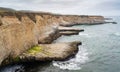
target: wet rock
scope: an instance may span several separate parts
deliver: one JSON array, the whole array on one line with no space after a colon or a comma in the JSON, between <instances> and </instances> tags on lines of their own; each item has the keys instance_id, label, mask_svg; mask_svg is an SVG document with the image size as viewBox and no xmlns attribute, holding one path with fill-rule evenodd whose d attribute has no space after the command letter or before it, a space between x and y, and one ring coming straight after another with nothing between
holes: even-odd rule
<instances>
[{"instance_id":1,"label":"wet rock","mask_svg":"<svg viewBox=\"0 0 120 72\"><path fill-rule=\"evenodd\" d=\"M117 24L117 22L105 22L108 23Z\"/></svg>"},{"instance_id":2,"label":"wet rock","mask_svg":"<svg viewBox=\"0 0 120 72\"><path fill-rule=\"evenodd\" d=\"M62 35L69 35L67 36L72 35L78 35L79 33L80 32L72 31L61 31L63 32L58 32Z\"/></svg>"}]
</instances>

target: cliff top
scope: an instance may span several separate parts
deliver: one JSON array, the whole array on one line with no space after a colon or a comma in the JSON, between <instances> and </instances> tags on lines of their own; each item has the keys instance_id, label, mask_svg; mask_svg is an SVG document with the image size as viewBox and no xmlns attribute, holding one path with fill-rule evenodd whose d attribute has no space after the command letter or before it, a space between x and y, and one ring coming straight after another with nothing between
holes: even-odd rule
<instances>
[{"instance_id":1,"label":"cliff top","mask_svg":"<svg viewBox=\"0 0 120 72\"><path fill-rule=\"evenodd\" d=\"M9 8L0 7L0 12L11 12L16 11L16 10Z\"/></svg>"},{"instance_id":2,"label":"cliff top","mask_svg":"<svg viewBox=\"0 0 120 72\"><path fill-rule=\"evenodd\" d=\"M98 15L65 15L53 13L40 11L36 11L26 10L19 10L19 11L14 9L8 8L0 7L0 16L1 14L5 15L3 14L8 15L14 14L13 15L17 13L18 15L18 13L21 14L30 14L28 13L32 14L45 15L49 15L62 16L76 16L80 17L78 16L83 17L101 17Z\"/></svg>"}]
</instances>

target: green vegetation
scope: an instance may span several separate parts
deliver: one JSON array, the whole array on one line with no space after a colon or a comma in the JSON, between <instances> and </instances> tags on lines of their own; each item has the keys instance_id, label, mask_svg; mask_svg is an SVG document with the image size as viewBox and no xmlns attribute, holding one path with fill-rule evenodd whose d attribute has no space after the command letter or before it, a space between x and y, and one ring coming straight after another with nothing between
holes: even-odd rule
<instances>
[{"instance_id":1,"label":"green vegetation","mask_svg":"<svg viewBox=\"0 0 120 72\"><path fill-rule=\"evenodd\" d=\"M14 58L15 63L16 62L20 61L20 57L15 57L17 58Z\"/></svg>"},{"instance_id":2,"label":"green vegetation","mask_svg":"<svg viewBox=\"0 0 120 72\"><path fill-rule=\"evenodd\" d=\"M37 45L33 47L27 51L28 53L33 55L37 53L42 51L42 47Z\"/></svg>"},{"instance_id":3,"label":"green vegetation","mask_svg":"<svg viewBox=\"0 0 120 72\"><path fill-rule=\"evenodd\" d=\"M29 54L34 55L41 52L42 53L49 56L52 54L48 52L41 46L36 45L36 46L33 47L26 52Z\"/></svg>"}]
</instances>

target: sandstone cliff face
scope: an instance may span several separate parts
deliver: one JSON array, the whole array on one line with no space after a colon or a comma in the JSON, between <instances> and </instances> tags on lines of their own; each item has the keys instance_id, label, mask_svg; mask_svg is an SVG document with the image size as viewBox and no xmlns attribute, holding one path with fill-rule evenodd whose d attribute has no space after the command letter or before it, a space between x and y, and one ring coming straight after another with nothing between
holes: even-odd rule
<instances>
[{"instance_id":1,"label":"sandstone cliff face","mask_svg":"<svg viewBox=\"0 0 120 72\"><path fill-rule=\"evenodd\" d=\"M72 15L74 16L63 16L63 19L65 22L69 22L65 24L60 24L64 26L64 25L68 26L66 25L70 26L68 25L81 24L100 24L105 22L104 19L104 17L100 16L76 16Z\"/></svg>"},{"instance_id":2,"label":"sandstone cliff face","mask_svg":"<svg viewBox=\"0 0 120 72\"><path fill-rule=\"evenodd\" d=\"M63 26L67 25L80 24L94 24L105 23L105 20L103 16L84 16L80 15L82 16L72 15L60 15L45 13L33 13L27 12L29 13L23 12L2 12L1 14L0 12L0 17L1 15L0 20L2 17L2 21L4 25L7 24L17 23L15 22L19 23L19 20L21 23L21 18L24 16L26 16L35 23L39 23L41 26L44 22L44 25L52 24L57 25L65 25Z\"/></svg>"},{"instance_id":3,"label":"sandstone cliff face","mask_svg":"<svg viewBox=\"0 0 120 72\"><path fill-rule=\"evenodd\" d=\"M11 60L15 58L33 46L37 45L39 43L51 43L57 36L59 32L58 27L58 26L62 25L63 26L67 26L75 24L91 24L104 23L104 17L100 16L83 16L65 15L57 15L46 13L40 13L22 12L0 12L0 65L1 63L5 63L9 61L13 62Z\"/></svg>"},{"instance_id":4,"label":"sandstone cliff face","mask_svg":"<svg viewBox=\"0 0 120 72\"><path fill-rule=\"evenodd\" d=\"M30 25L26 26L28 25L17 24L14 24L6 26L1 26L0 29L0 51L3 51L1 52L0 53L0 59L1 61L7 58L9 61L13 58L14 58L19 55L24 51L33 46L37 44L38 41L37 41L34 31L34 26ZM4 50L4 54L3 52Z\"/></svg>"}]
</instances>

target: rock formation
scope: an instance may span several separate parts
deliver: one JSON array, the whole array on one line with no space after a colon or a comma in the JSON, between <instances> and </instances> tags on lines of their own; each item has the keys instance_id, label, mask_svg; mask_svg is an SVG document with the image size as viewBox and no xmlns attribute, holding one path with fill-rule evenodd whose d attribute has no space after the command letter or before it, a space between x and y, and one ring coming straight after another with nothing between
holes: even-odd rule
<instances>
[{"instance_id":1,"label":"rock formation","mask_svg":"<svg viewBox=\"0 0 120 72\"><path fill-rule=\"evenodd\" d=\"M81 45L81 42L68 42L66 43L59 43L45 44L40 44L33 47L27 50L23 53L14 59L13 58L13 62L22 62L31 61L29 62L34 61L44 61L59 60L66 60L64 59L69 58L69 56L75 55L78 50L78 45Z\"/></svg>"}]
</instances>

